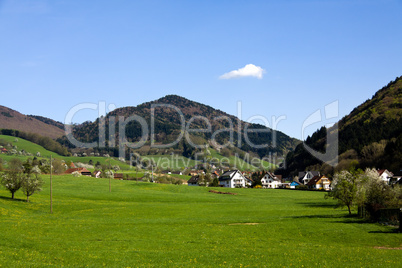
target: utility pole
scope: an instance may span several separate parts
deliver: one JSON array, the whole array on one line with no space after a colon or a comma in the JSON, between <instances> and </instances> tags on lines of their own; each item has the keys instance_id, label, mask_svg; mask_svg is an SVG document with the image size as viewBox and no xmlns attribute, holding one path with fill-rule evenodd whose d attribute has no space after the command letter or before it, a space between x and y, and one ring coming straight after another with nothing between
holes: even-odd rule
<instances>
[{"instance_id":1,"label":"utility pole","mask_svg":"<svg viewBox=\"0 0 402 268\"><path fill-rule=\"evenodd\" d=\"M51 215L53 213L52 200L52 154L50 157L50 211Z\"/></svg>"},{"instance_id":2,"label":"utility pole","mask_svg":"<svg viewBox=\"0 0 402 268\"><path fill-rule=\"evenodd\" d=\"M110 160L110 156L109 158L109 192L111 192L111 169L110 171L111 167L110 168L111 165Z\"/></svg>"},{"instance_id":3,"label":"utility pole","mask_svg":"<svg viewBox=\"0 0 402 268\"><path fill-rule=\"evenodd\" d=\"M153 171L153 166L151 163L151 168L152 172L151 175L152 173L151 178L151 182L154 182Z\"/></svg>"}]
</instances>

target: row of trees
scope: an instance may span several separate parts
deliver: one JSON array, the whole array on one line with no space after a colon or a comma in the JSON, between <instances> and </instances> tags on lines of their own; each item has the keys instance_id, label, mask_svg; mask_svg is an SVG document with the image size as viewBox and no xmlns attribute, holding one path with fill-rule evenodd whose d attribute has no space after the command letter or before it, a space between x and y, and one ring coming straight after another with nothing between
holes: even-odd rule
<instances>
[{"instance_id":1,"label":"row of trees","mask_svg":"<svg viewBox=\"0 0 402 268\"><path fill-rule=\"evenodd\" d=\"M349 215L352 214L351 210L354 206L358 206L360 208L364 208L369 214L372 219L377 211L384 208L398 208L402 207L402 187L399 185L389 185L382 180L375 169L366 169L364 172L361 170L342 171L335 174L332 184L332 191L326 194L325 198L332 198L337 200L339 205L348 207Z\"/></svg>"},{"instance_id":2,"label":"row of trees","mask_svg":"<svg viewBox=\"0 0 402 268\"><path fill-rule=\"evenodd\" d=\"M1 183L11 194L12 199L14 199L15 193L21 188L23 192L27 198L27 202L29 202L29 197L35 193L42 190L43 181L40 176L41 172L38 166L36 166L30 169L25 168L20 159L14 158L8 164L8 170L0 174Z\"/></svg>"}]
</instances>

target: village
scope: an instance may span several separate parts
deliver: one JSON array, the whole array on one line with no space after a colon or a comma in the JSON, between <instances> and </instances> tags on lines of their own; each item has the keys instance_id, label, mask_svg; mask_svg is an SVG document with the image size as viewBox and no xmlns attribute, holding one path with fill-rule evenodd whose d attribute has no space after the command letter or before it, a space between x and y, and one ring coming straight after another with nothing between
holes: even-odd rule
<instances>
[{"instance_id":1,"label":"village","mask_svg":"<svg viewBox=\"0 0 402 268\"><path fill-rule=\"evenodd\" d=\"M179 184L191 186L216 187L235 188L251 188L274 189L318 190L323 191L330 191L332 180L328 177L318 171L303 171L298 173L298 176L291 178L283 178L282 176L269 171L243 171L234 168L229 170L217 169L209 172L204 169L196 169L197 166L190 170L176 171L163 170L158 172L151 171L143 173L145 175L135 180L146 181L156 183L172 183L172 180L162 180L168 177L182 176L182 178L186 176L191 176L189 180L182 179L178 179L175 184ZM123 173L118 173L118 168L114 166L115 172L96 170L93 172L84 167L75 167L74 163L70 163L71 167L63 173L78 176L86 176L98 178L106 177L110 176L115 179L126 180L132 180L135 179ZM386 169L377 169L378 175L385 184L389 185L398 184L402 184L402 171L395 174Z\"/></svg>"}]
</instances>

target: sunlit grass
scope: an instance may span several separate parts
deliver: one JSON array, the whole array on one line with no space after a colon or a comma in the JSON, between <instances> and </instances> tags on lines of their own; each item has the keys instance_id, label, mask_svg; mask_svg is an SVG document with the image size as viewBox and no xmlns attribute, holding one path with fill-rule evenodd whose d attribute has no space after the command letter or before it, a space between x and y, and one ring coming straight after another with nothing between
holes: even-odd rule
<instances>
[{"instance_id":1,"label":"sunlit grass","mask_svg":"<svg viewBox=\"0 0 402 268\"><path fill-rule=\"evenodd\" d=\"M109 192L109 181L105 179L65 176L53 176L53 214L49 214L49 178L44 176L46 183L43 192L31 196L31 203L26 203L21 192L16 193L16 201L9 199L10 194L5 189L0 189L0 264L6 267L49 266L91 267L108 266L116 267L161 266L201 266L252 267L275 266L366 267L372 266L399 267L402 250L380 249L376 247L394 248L401 247L402 241L401 235L393 232L391 227L365 223L357 219L347 217L347 211L333 208L334 202L323 198L324 193L282 190L254 189L218 189L237 193L237 195L226 195L210 193L208 188L157 184L112 180L112 192Z\"/></svg>"}]
</instances>

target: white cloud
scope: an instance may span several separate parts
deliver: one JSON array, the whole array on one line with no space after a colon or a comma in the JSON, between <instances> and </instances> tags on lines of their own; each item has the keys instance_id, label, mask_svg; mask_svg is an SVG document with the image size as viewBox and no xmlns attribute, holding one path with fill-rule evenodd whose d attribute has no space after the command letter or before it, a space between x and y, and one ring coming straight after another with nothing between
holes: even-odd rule
<instances>
[{"instance_id":1,"label":"white cloud","mask_svg":"<svg viewBox=\"0 0 402 268\"><path fill-rule=\"evenodd\" d=\"M253 64L248 64L242 68L235 70L229 72L224 74L219 77L221 79L230 79L244 77L255 77L259 79L262 79L263 73L265 73L265 70L258 66L256 66Z\"/></svg>"}]
</instances>

